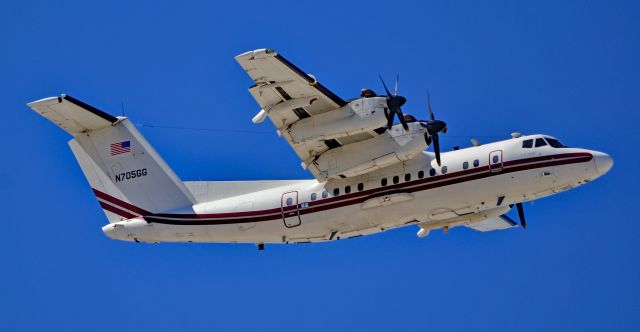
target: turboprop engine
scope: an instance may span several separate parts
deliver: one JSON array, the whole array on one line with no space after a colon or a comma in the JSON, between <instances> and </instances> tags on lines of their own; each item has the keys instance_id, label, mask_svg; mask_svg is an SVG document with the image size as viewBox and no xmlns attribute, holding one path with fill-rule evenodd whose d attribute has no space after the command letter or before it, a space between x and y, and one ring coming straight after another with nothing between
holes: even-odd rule
<instances>
[{"instance_id":1,"label":"turboprop engine","mask_svg":"<svg viewBox=\"0 0 640 332\"><path fill-rule=\"evenodd\" d=\"M408 160L420 153L428 146L424 137L428 129L419 122L412 122L407 124L407 131L400 125L396 125L381 135L370 139L342 146L328 151L320 155L314 162L317 166L318 170L328 178L345 177L350 177L362 174L400 162Z\"/></svg>"},{"instance_id":2,"label":"turboprop engine","mask_svg":"<svg viewBox=\"0 0 640 332\"><path fill-rule=\"evenodd\" d=\"M385 97L373 97L369 98L360 98L353 100L346 105L338 109L321 114L299 120L286 129L284 133L290 136L293 142L298 143L302 143L310 141L327 140L361 133L371 131L384 126L388 121L384 111L387 106Z\"/></svg>"}]
</instances>

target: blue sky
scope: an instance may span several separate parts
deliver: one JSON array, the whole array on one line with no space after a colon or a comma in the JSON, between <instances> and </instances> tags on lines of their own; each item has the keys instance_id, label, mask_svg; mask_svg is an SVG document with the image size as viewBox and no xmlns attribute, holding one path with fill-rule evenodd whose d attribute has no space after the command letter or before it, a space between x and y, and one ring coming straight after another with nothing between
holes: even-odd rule
<instances>
[{"instance_id":1,"label":"blue sky","mask_svg":"<svg viewBox=\"0 0 640 332\"><path fill-rule=\"evenodd\" d=\"M142 1L14 1L3 4L0 14L0 132L5 143L0 170L0 193L5 213L0 244L0 330L8 330L317 330L419 330L452 331L483 330L638 330L640 323L640 228L635 210L639 192L635 145L640 108L640 6L635 1L365 1L234 1L225 3ZM409 99L405 110L424 117L426 89L430 89L436 115L449 123L449 133L441 138L444 149L467 144L472 135L484 142L506 138L513 131L554 134L566 144L609 152L616 161L611 173L581 188L526 205L529 228L482 234L468 229L454 229L447 235L436 232L419 241L414 227L328 244L272 246L259 253L253 245L203 244L139 245L108 240L99 229L106 221L66 143L70 136L25 107L26 102L65 92L111 113L125 112L135 123L213 129L205 131L140 128L145 136L184 180L275 179L311 178L300 168L298 159L269 123L254 127L249 119L259 110L246 89L252 82L232 58L239 53L262 47L274 48L343 98L355 97L364 86L380 91L378 71L389 80L399 72L401 93Z\"/></svg>"}]
</instances>

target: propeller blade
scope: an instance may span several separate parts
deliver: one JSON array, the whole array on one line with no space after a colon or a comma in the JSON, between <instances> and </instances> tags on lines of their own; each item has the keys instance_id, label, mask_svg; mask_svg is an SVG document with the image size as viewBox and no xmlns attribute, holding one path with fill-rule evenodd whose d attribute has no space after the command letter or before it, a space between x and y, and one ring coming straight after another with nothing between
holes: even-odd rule
<instances>
[{"instance_id":1,"label":"propeller blade","mask_svg":"<svg viewBox=\"0 0 640 332\"><path fill-rule=\"evenodd\" d=\"M387 117L387 129L390 129L393 125L395 113L393 110L389 110Z\"/></svg>"},{"instance_id":2,"label":"propeller blade","mask_svg":"<svg viewBox=\"0 0 640 332\"><path fill-rule=\"evenodd\" d=\"M523 205L521 202L516 204L518 214L520 221L520 223L523 229L526 229L526 222L524 212Z\"/></svg>"},{"instance_id":3,"label":"propeller blade","mask_svg":"<svg viewBox=\"0 0 640 332\"><path fill-rule=\"evenodd\" d=\"M427 145L431 145L432 141L431 137L426 133L425 132L424 137L425 141Z\"/></svg>"},{"instance_id":4,"label":"propeller blade","mask_svg":"<svg viewBox=\"0 0 640 332\"><path fill-rule=\"evenodd\" d=\"M398 117L404 129L408 131L409 129L409 127L400 108L398 107L396 111L397 111Z\"/></svg>"},{"instance_id":5,"label":"propeller blade","mask_svg":"<svg viewBox=\"0 0 640 332\"><path fill-rule=\"evenodd\" d=\"M399 74L397 74L395 83L394 96L397 96L398 90L398 84L399 78Z\"/></svg>"},{"instance_id":6,"label":"propeller blade","mask_svg":"<svg viewBox=\"0 0 640 332\"><path fill-rule=\"evenodd\" d=\"M430 120L435 120L435 118L434 114L432 110L431 102L429 90L427 91L428 99L428 108Z\"/></svg>"},{"instance_id":7,"label":"propeller blade","mask_svg":"<svg viewBox=\"0 0 640 332\"><path fill-rule=\"evenodd\" d=\"M379 73L379 77L383 85L388 97L392 97L392 96L385 83L381 75Z\"/></svg>"},{"instance_id":8,"label":"propeller blade","mask_svg":"<svg viewBox=\"0 0 640 332\"><path fill-rule=\"evenodd\" d=\"M439 139L438 134L435 134L431 136L433 141L433 145L437 163L440 167L441 166L440 151L439 143Z\"/></svg>"}]
</instances>

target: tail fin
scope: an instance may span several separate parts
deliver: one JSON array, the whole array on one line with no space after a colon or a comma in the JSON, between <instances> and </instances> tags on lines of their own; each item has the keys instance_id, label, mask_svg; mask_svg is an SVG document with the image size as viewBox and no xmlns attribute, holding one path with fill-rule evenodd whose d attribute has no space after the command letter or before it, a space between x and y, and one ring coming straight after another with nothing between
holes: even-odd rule
<instances>
[{"instance_id":1,"label":"tail fin","mask_svg":"<svg viewBox=\"0 0 640 332\"><path fill-rule=\"evenodd\" d=\"M114 222L148 214L168 211L181 208L189 208L196 202L191 193L127 118L123 117L115 117L110 115L67 95L63 95L28 103L29 107L74 136L69 144L84 174L94 191L110 222Z\"/></svg>"}]
</instances>

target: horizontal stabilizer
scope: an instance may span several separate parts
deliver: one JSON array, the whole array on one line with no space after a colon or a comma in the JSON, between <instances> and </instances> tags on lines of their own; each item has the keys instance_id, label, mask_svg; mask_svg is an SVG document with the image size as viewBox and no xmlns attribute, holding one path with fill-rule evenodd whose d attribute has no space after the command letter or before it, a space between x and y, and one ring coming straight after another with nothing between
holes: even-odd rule
<instances>
[{"instance_id":1,"label":"horizontal stabilizer","mask_svg":"<svg viewBox=\"0 0 640 332\"><path fill-rule=\"evenodd\" d=\"M104 112L98 109L68 95L63 95L56 97L50 97L26 104L32 109L72 135L76 136L82 133L103 128L118 122L118 118Z\"/></svg>"},{"instance_id":2,"label":"horizontal stabilizer","mask_svg":"<svg viewBox=\"0 0 640 332\"><path fill-rule=\"evenodd\" d=\"M517 226L517 223L506 215L501 215L501 216L490 218L483 220L471 223L466 226L475 230L483 232L497 230L501 230Z\"/></svg>"}]
</instances>

